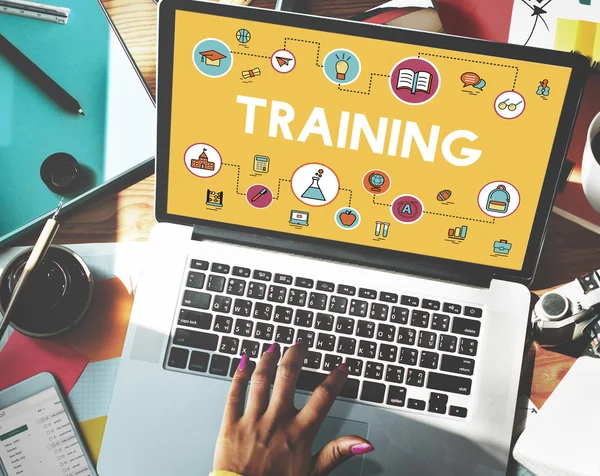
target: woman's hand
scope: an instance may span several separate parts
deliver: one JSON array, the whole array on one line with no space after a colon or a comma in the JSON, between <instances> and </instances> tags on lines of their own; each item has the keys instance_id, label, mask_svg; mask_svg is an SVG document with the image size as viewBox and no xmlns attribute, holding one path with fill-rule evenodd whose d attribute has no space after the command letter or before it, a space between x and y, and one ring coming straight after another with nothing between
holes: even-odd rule
<instances>
[{"instance_id":1,"label":"woman's hand","mask_svg":"<svg viewBox=\"0 0 600 476\"><path fill-rule=\"evenodd\" d=\"M247 476L319 476L326 475L352 456L367 453L375 449L368 441L357 436L345 436L330 442L313 457L311 447L322 423L347 379L348 373L346 364L342 364L332 372L314 392L302 410L298 411L294 406L294 394L298 377L307 351L307 346L299 341L286 352L279 366L280 349L278 344L273 344L263 355L250 379L250 363L248 357L244 355L232 382L217 443L214 464L215 470L226 470ZM247 404L244 409L249 380L251 380ZM270 386L275 379L272 395Z\"/></svg>"}]
</instances>

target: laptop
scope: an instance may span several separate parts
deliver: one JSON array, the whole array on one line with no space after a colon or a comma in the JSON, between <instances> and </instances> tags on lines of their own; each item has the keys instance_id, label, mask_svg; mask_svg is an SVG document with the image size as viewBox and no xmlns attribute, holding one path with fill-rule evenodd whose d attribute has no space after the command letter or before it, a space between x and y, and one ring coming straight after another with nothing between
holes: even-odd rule
<instances>
[{"instance_id":1,"label":"laptop","mask_svg":"<svg viewBox=\"0 0 600 476\"><path fill-rule=\"evenodd\" d=\"M285 349L301 337L309 346L294 403L300 408L331 369L346 360L351 374L315 441L315 451L330 439L349 433L369 438L377 450L343 464L335 475L502 475L506 471L530 302L529 285L536 267L583 86L587 62L578 55L323 18L186 0L162 1L159 16L158 123L156 214L159 224L151 231L149 255L137 291L100 455L99 473L107 476L208 474L212 469L213 451L231 378L244 352L256 361L274 340ZM255 169L255 156L268 157L269 168ZM541 83L549 87L548 94L536 94Z\"/></svg>"}]
</instances>

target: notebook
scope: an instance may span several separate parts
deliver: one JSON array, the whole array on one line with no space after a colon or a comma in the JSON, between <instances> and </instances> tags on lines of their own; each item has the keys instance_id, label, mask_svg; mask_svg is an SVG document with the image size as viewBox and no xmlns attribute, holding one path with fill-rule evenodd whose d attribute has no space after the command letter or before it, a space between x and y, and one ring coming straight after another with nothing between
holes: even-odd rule
<instances>
[{"instance_id":1,"label":"notebook","mask_svg":"<svg viewBox=\"0 0 600 476\"><path fill-rule=\"evenodd\" d=\"M63 25L10 15L0 15L0 32L80 103L86 117L64 111L0 54L0 162L1 168L0 203L4 205L0 218L0 245L26 231L48 215L57 205L61 197L48 189L40 177L40 166L47 157L57 152L70 153L82 166L84 182L76 194L64 197L67 209L97 193L101 188L109 184L119 184L141 165L147 174L151 173L155 146L155 104L151 95L108 18L100 2L92 0L47 0L52 4L70 8L71 14L67 24Z\"/></svg>"}]
</instances>

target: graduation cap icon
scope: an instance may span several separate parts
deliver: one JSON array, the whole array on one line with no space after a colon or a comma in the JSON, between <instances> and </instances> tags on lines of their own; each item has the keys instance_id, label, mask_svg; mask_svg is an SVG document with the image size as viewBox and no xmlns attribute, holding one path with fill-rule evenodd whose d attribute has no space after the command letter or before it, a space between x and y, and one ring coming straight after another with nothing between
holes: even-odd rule
<instances>
[{"instance_id":1,"label":"graduation cap icon","mask_svg":"<svg viewBox=\"0 0 600 476\"><path fill-rule=\"evenodd\" d=\"M207 66L213 66L220 67L222 59L226 58L226 56L214 50L206 50L208 51L199 52L200 55L202 55L202 62L205 62Z\"/></svg>"},{"instance_id":2,"label":"graduation cap icon","mask_svg":"<svg viewBox=\"0 0 600 476\"><path fill-rule=\"evenodd\" d=\"M275 58L280 67L287 66L289 65L292 60L293 62L293 58L288 58L277 56Z\"/></svg>"}]
</instances>

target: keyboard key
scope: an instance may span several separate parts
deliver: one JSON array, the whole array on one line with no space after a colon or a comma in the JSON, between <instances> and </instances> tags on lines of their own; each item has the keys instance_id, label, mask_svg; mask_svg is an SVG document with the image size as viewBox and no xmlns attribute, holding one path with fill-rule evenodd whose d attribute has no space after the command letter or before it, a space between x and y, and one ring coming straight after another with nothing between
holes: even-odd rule
<instances>
[{"instance_id":1,"label":"keyboard key","mask_svg":"<svg viewBox=\"0 0 600 476\"><path fill-rule=\"evenodd\" d=\"M293 281L293 280L292 276L288 275L280 274L275 274L274 282L278 283L279 284L291 285Z\"/></svg>"},{"instance_id":2,"label":"keyboard key","mask_svg":"<svg viewBox=\"0 0 600 476\"><path fill-rule=\"evenodd\" d=\"M422 302L421 306L423 309L434 310L440 310L441 305L442 304L438 301L427 299L423 299Z\"/></svg>"},{"instance_id":3,"label":"keyboard key","mask_svg":"<svg viewBox=\"0 0 600 476\"><path fill-rule=\"evenodd\" d=\"M379 403L383 403L386 389L385 385L380 383L364 381L360 397L361 400L370 402Z\"/></svg>"},{"instance_id":4,"label":"keyboard key","mask_svg":"<svg viewBox=\"0 0 600 476\"><path fill-rule=\"evenodd\" d=\"M377 303L371 303L371 309L369 317L372 319L385 321L387 318L389 310L389 306L385 304Z\"/></svg>"},{"instance_id":5,"label":"keyboard key","mask_svg":"<svg viewBox=\"0 0 600 476\"><path fill-rule=\"evenodd\" d=\"M450 316L443 314L434 313L432 319L431 325L431 329L442 331L448 331L449 327L450 320Z\"/></svg>"},{"instance_id":6,"label":"keyboard key","mask_svg":"<svg viewBox=\"0 0 600 476\"><path fill-rule=\"evenodd\" d=\"M416 330L410 328L402 327L398 327L398 333L397 342L401 344L414 345L416 336Z\"/></svg>"},{"instance_id":7,"label":"keyboard key","mask_svg":"<svg viewBox=\"0 0 600 476\"><path fill-rule=\"evenodd\" d=\"M414 307L419 306L419 298L413 296L409 296L403 295L400 302L401 304Z\"/></svg>"},{"instance_id":8,"label":"keyboard key","mask_svg":"<svg viewBox=\"0 0 600 476\"><path fill-rule=\"evenodd\" d=\"M253 322L248 320L241 319L237 319L235 324L234 331L234 335L239 335L245 337L251 337L252 333L253 326Z\"/></svg>"},{"instance_id":9,"label":"keyboard key","mask_svg":"<svg viewBox=\"0 0 600 476\"><path fill-rule=\"evenodd\" d=\"M462 310L462 308L460 305L451 303L444 303L443 306L443 312L445 312L455 314L460 314Z\"/></svg>"},{"instance_id":10,"label":"keyboard key","mask_svg":"<svg viewBox=\"0 0 600 476\"><path fill-rule=\"evenodd\" d=\"M426 331L420 331L417 345L424 348L433 349L435 348L436 344L437 337L435 333L430 332Z\"/></svg>"},{"instance_id":11,"label":"keyboard key","mask_svg":"<svg viewBox=\"0 0 600 476\"><path fill-rule=\"evenodd\" d=\"M208 368L209 359L210 357L208 353L196 351L192 351L188 367L188 369L197 372L207 372Z\"/></svg>"},{"instance_id":12,"label":"keyboard key","mask_svg":"<svg viewBox=\"0 0 600 476\"><path fill-rule=\"evenodd\" d=\"M263 354L266 353L268 349L269 349L272 344L268 342L265 342L263 343L262 344L261 350L260 353L261 358Z\"/></svg>"},{"instance_id":13,"label":"keyboard key","mask_svg":"<svg viewBox=\"0 0 600 476\"><path fill-rule=\"evenodd\" d=\"M317 313L314 327L319 330L332 331L334 323L334 318L332 314Z\"/></svg>"},{"instance_id":14,"label":"keyboard key","mask_svg":"<svg viewBox=\"0 0 600 476\"><path fill-rule=\"evenodd\" d=\"M319 290L329 292L333 292L335 288L334 284L330 282L321 281L317 281L316 289Z\"/></svg>"},{"instance_id":15,"label":"keyboard key","mask_svg":"<svg viewBox=\"0 0 600 476\"><path fill-rule=\"evenodd\" d=\"M441 370L448 372L472 376L473 375L475 362L473 359L451 355L443 355L440 367L440 371Z\"/></svg>"},{"instance_id":16,"label":"keyboard key","mask_svg":"<svg viewBox=\"0 0 600 476\"><path fill-rule=\"evenodd\" d=\"M172 347L169 356L167 364L168 366L181 369L185 369L187 365L187 362L189 354L189 350L181 348L176 347Z\"/></svg>"},{"instance_id":17,"label":"keyboard key","mask_svg":"<svg viewBox=\"0 0 600 476\"><path fill-rule=\"evenodd\" d=\"M275 341L280 343L287 344L291 344L295 343L294 336L295 331L294 328L283 326L277 326L275 337Z\"/></svg>"},{"instance_id":18,"label":"keyboard key","mask_svg":"<svg viewBox=\"0 0 600 476\"><path fill-rule=\"evenodd\" d=\"M456 393L466 395L470 395L472 380L467 378L433 372L428 373L427 388L434 390Z\"/></svg>"},{"instance_id":19,"label":"keyboard key","mask_svg":"<svg viewBox=\"0 0 600 476\"><path fill-rule=\"evenodd\" d=\"M199 260L195 259L192 259L190 263L190 267L195 269L207 271L210 264L206 261Z\"/></svg>"},{"instance_id":20,"label":"keyboard key","mask_svg":"<svg viewBox=\"0 0 600 476\"><path fill-rule=\"evenodd\" d=\"M340 284L337 289L337 293L339 294L353 296L356 294L356 288L352 286Z\"/></svg>"},{"instance_id":21,"label":"keyboard key","mask_svg":"<svg viewBox=\"0 0 600 476\"><path fill-rule=\"evenodd\" d=\"M303 366L308 368L315 369L320 369L321 364L322 354L321 354L317 352L309 351L305 357L303 362Z\"/></svg>"},{"instance_id":22,"label":"keyboard key","mask_svg":"<svg viewBox=\"0 0 600 476\"><path fill-rule=\"evenodd\" d=\"M401 324L407 324L409 316L409 309L404 307L394 306L393 305L390 317L390 322Z\"/></svg>"},{"instance_id":23,"label":"keyboard key","mask_svg":"<svg viewBox=\"0 0 600 476\"><path fill-rule=\"evenodd\" d=\"M452 416L463 418L467 417L467 409L463 407L454 406L450 406L448 414Z\"/></svg>"},{"instance_id":24,"label":"keyboard key","mask_svg":"<svg viewBox=\"0 0 600 476\"><path fill-rule=\"evenodd\" d=\"M314 344L315 336L315 332L311 330L299 329L297 333L297 339L302 339L303 342L306 343L307 347L312 348Z\"/></svg>"},{"instance_id":25,"label":"keyboard key","mask_svg":"<svg viewBox=\"0 0 600 476\"><path fill-rule=\"evenodd\" d=\"M229 375L232 379L235 374L238 368L241 359L236 357L232 359L231 367L230 368ZM254 371L256 367L256 363L254 361L250 360L247 363L247 371L251 375Z\"/></svg>"},{"instance_id":26,"label":"keyboard key","mask_svg":"<svg viewBox=\"0 0 600 476\"><path fill-rule=\"evenodd\" d=\"M182 302L182 305L195 308L208 310L210 307L211 295L206 293L193 291L189 290L185 290Z\"/></svg>"},{"instance_id":27,"label":"keyboard key","mask_svg":"<svg viewBox=\"0 0 600 476\"><path fill-rule=\"evenodd\" d=\"M293 309L288 307L280 306L276 306L275 310L274 319L275 322L279 322L287 324L291 324L293 315Z\"/></svg>"},{"instance_id":28,"label":"keyboard key","mask_svg":"<svg viewBox=\"0 0 600 476\"><path fill-rule=\"evenodd\" d=\"M263 283L255 282L251 282L248 287L247 297L258 299L264 299L266 292L266 285Z\"/></svg>"},{"instance_id":29,"label":"keyboard key","mask_svg":"<svg viewBox=\"0 0 600 476\"><path fill-rule=\"evenodd\" d=\"M354 327L355 321L354 319L340 316L338 316L335 329L337 333L352 335L354 332Z\"/></svg>"},{"instance_id":30,"label":"keyboard key","mask_svg":"<svg viewBox=\"0 0 600 476\"><path fill-rule=\"evenodd\" d=\"M359 320L357 327L356 334L358 337L371 338L374 336L375 330L375 323L373 322L363 320Z\"/></svg>"},{"instance_id":31,"label":"keyboard key","mask_svg":"<svg viewBox=\"0 0 600 476\"><path fill-rule=\"evenodd\" d=\"M314 314L312 311L308 311L303 309L297 309L295 315L295 325L303 327L312 327Z\"/></svg>"},{"instance_id":32,"label":"keyboard key","mask_svg":"<svg viewBox=\"0 0 600 476\"><path fill-rule=\"evenodd\" d=\"M452 327L452 332L457 334L468 335L474 337L479 336L481 324L481 322L470 319L466 319L459 317L454 317Z\"/></svg>"},{"instance_id":33,"label":"keyboard key","mask_svg":"<svg viewBox=\"0 0 600 476\"><path fill-rule=\"evenodd\" d=\"M245 278L249 278L251 274L251 270L247 268L242 267L234 266L232 271L232 275Z\"/></svg>"},{"instance_id":34,"label":"keyboard key","mask_svg":"<svg viewBox=\"0 0 600 476\"><path fill-rule=\"evenodd\" d=\"M415 349L406 347L402 347L400 351L399 363L407 365L416 365L417 363L418 351Z\"/></svg>"},{"instance_id":35,"label":"keyboard key","mask_svg":"<svg viewBox=\"0 0 600 476\"><path fill-rule=\"evenodd\" d=\"M403 380L405 371L403 367L399 366L391 365L387 365L385 380L388 382L401 384Z\"/></svg>"},{"instance_id":36,"label":"keyboard key","mask_svg":"<svg viewBox=\"0 0 600 476\"><path fill-rule=\"evenodd\" d=\"M385 402L389 405L400 407L404 406L405 402L406 394L406 389L403 387L394 386L390 386L389 388L387 401Z\"/></svg>"},{"instance_id":37,"label":"keyboard key","mask_svg":"<svg viewBox=\"0 0 600 476\"><path fill-rule=\"evenodd\" d=\"M230 333L232 329L233 323L233 318L229 317L230 316L216 315L215 322L212 330L224 333Z\"/></svg>"},{"instance_id":38,"label":"keyboard key","mask_svg":"<svg viewBox=\"0 0 600 476\"><path fill-rule=\"evenodd\" d=\"M229 278L227 286L227 294L238 296L243 296L245 291L246 281L240 279L234 278Z\"/></svg>"},{"instance_id":39,"label":"keyboard key","mask_svg":"<svg viewBox=\"0 0 600 476\"><path fill-rule=\"evenodd\" d=\"M482 316L482 309L480 308L465 306L463 314L466 316L470 317L479 318Z\"/></svg>"},{"instance_id":40,"label":"keyboard key","mask_svg":"<svg viewBox=\"0 0 600 476\"><path fill-rule=\"evenodd\" d=\"M376 362L367 362L365 370L365 378L380 380L383 378L384 365L380 363Z\"/></svg>"},{"instance_id":41,"label":"keyboard key","mask_svg":"<svg viewBox=\"0 0 600 476\"><path fill-rule=\"evenodd\" d=\"M302 290L296 289L290 289L289 295L288 297L287 304L301 307L305 306L307 298L307 292Z\"/></svg>"},{"instance_id":42,"label":"keyboard key","mask_svg":"<svg viewBox=\"0 0 600 476\"><path fill-rule=\"evenodd\" d=\"M172 342L177 345L212 351L217 350L218 339L217 335L196 331L181 328L177 328Z\"/></svg>"},{"instance_id":43,"label":"keyboard key","mask_svg":"<svg viewBox=\"0 0 600 476\"><path fill-rule=\"evenodd\" d=\"M306 370L302 370L300 373L297 384L297 389L309 391L313 391L324 381L328 374ZM346 382L339 395L339 396L347 398L357 398L358 396L359 380L349 378Z\"/></svg>"},{"instance_id":44,"label":"keyboard key","mask_svg":"<svg viewBox=\"0 0 600 476\"><path fill-rule=\"evenodd\" d=\"M262 320L270 320L272 315L273 309L273 305L262 302L257 302L254 309L253 316L254 318Z\"/></svg>"},{"instance_id":45,"label":"keyboard key","mask_svg":"<svg viewBox=\"0 0 600 476\"><path fill-rule=\"evenodd\" d=\"M319 333L316 343L316 348L321 350L328 351L334 351L335 347L335 339L336 341L335 335L329 334Z\"/></svg>"},{"instance_id":46,"label":"keyboard key","mask_svg":"<svg viewBox=\"0 0 600 476\"><path fill-rule=\"evenodd\" d=\"M239 340L240 339L226 336L221 337L221 343L219 348L219 352L229 354L233 354L233 355L237 354L239 344Z\"/></svg>"},{"instance_id":47,"label":"keyboard key","mask_svg":"<svg viewBox=\"0 0 600 476\"><path fill-rule=\"evenodd\" d=\"M364 358L371 359L375 358L377 346L376 342L361 340L359 344L358 353L357 355Z\"/></svg>"},{"instance_id":48,"label":"keyboard key","mask_svg":"<svg viewBox=\"0 0 600 476\"><path fill-rule=\"evenodd\" d=\"M397 303L398 301L398 295L393 293L387 292L380 292L379 299L380 301L392 303Z\"/></svg>"},{"instance_id":49,"label":"keyboard key","mask_svg":"<svg viewBox=\"0 0 600 476\"><path fill-rule=\"evenodd\" d=\"M229 369L230 361L230 357L225 356L217 354L213 354L211 360L210 364L209 373L216 375L223 376L227 376Z\"/></svg>"},{"instance_id":50,"label":"keyboard key","mask_svg":"<svg viewBox=\"0 0 600 476\"><path fill-rule=\"evenodd\" d=\"M422 400L409 398L408 400L407 407L408 408L416 410L425 410L426 405L425 401Z\"/></svg>"},{"instance_id":51,"label":"keyboard key","mask_svg":"<svg viewBox=\"0 0 600 476\"><path fill-rule=\"evenodd\" d=\"M377 339L390 342L394 341L396 329L395 326L384 324L379 324L377 328Z\"/></svg>"},{"instance_id":52,"label":"keyboard key","mask_svg":"<svg viewBox=\"0 0 600 476\"><path fill-rule=\"evenodd\" d=\"M224 274L228 274L230 271L230 266L225 264L215 263L213 263L211 267L211 271L214 272Z\"/></svg>"},{"instance_id":53,"label":"keyboard key","mask_svg":"<svg viewBox=\"0 0 600 476\"><path fill-rule=\"evenodd\" d=\"M253 337L263 340L273 340L274 329L274 325L269 323L257 322L256 329Z\"/></svg>"},{"instance_id":54,"label":"keyboard key","mask_svg":"<svg viewBox=\"0 0 600 476\"><path fill-rule=\"evenodd\" d=\"M205 275L206 274L192 271L190 271L188 275L186 286L192 288L198 289L202 289L203 286L205 281Z\"/></svg>"},{"instance_id":55,"label":"keyboard key","mask_svg":"<svg viewBox=\"0 0 600 476\"><path fill-rule=\"evenodd\" d=\"M326 354L324 360L323 370L328 371L330 371L336 368L343 362L343 358L340 356L332 354Z\"/></svg>"},{"instance_id":56,"label":"keyboard key","mask_svg":"<svg viewBox=\"0 0 600 476\"><path fill-rule=\"evenodd\" d=\"M243 340L240 350L240 355L248 354L249 358L257 358L259 354L259 350L260 346L259 342L247 340Z\"/></svg>"},{"instance_id":57,"label":"keyboard key","mask_svg":"<svg viewBox=\"0 0 600 476\"><path fill-rule=\"evenodd\" d=\"M342 314L346 313L347 306L348 302L347 298L339 296L332 296L330 300L329 309L330 312Z\"/></svg>"},{"instance_id":58,"label":"keyboard key","mask_svg":"<svg viewBox=\"0 0 600 476\"><path fill-rule=\"evenodd\" d=\"M287 289L281 286L271 285L267 296L267 300L271 302L284 303L286 298Z\"/></svg>"},{"instance_id":59,"label":"keyboard key","mask_svg":"<svg viewBox=\"0 0 600 476\"><path fill-rule=\"evenodd\" d=\"M225 286L226 278L222 276L214 275L211 274L208 279L206 289L210 291L219 293L223 291Z\"/></svg>"},{"instance_id":60,"label":"keyboard key","mask_svg":"<svg viewBox=\"0 0 600 476\"><path fill-rule=\"evenodd\" d=\"M343 354L352 355L355 353L356 343L356 339L340 336L338 339L337 352Z\"/></svg>"},{"instance_id":61,"label":"keyboard key","mask_svg":"<svg viewBox=\"0 0 600 476\"><path fill-rule=\"evenodd\" d=\"M372 299L376 299L377 297L377 291L370 289L364 288L360 288L358 293L358 297Z\"/></svg>"},{"instance_id":62,"label":"keyboard key","mask_svg":"<svg viewBox=\"0 0 600 476\"><path fill-rule=\"evenodd\" d=\"M425 311L417 310L413 310L411 318L411 326L416 327L427 328L429 324L429 313Z\"/></svg>"},{"instance_id":63,"label":"keyboard key","mask_svg":"<svg viewBox=\"0 0 600 476\"><path fill-rule=\"evenodd\" d=\"M406 384L412 386L423 387L424 383L425 372L422 370L411 368L407 370L406 380Z\"/></svg>"},{"instance_id":64,"label":"keyboard key","mask_svg":"<svg viewBox=\"0 0 600 476\"><path fill-rule=\"evenodd\" d=\"M360 376L362 375L363 363L361 360L352 358L347 358L345 361L346 365L347 363L349 375L356 376Z\"/></svg>"},{"instance_id":65,"label":"keyboard key","mask_svg":"<svg viewBox=\"0 0 600 476\"><path fill-rule=\"evenodd\" d=\"M212 314L201 312L196 312L188 310L182 309L179 316L177 324L181 326L193 327L193 328L209 330L211 326L212 322Z\"/></svg>"},{"instance_id":66,"label":"keyboard key","mask_svg":"<svg viewBox=\"0 0 600 476\"><path fill-rule=\"evenodd\" d=\"M438 346L438 350L441 350L447 352L455 352L456 350L458 339L456 336L445 334L441 334Z\"/></svg>"},{"instance_id":67,"label":"keyboard key","mask_svg":"<svg viewBox=\"0 0 600 476\"><path fill-rule=\"evenodd\" d=\"M362 317L366 317L368 312L368 302L360 300L352 299L350 303L350 307L349 311L350 315L355 316Z\"/></svg>"},{"instance_id":68,"label":"keyboard key","mask_svg":"<svg viewBox=\"0 0 600 476\"><path fill-rule=\"evenodd\" d=\"M236 299L234 303L233 310L233 314L236 315L247 317L251 315L252 306L252 302L248 300Z\"/></svg>"},{"instance_id":69,"label":"keyboard key","mask_svg":"<svg viewBox=\"0 0 600 476\"><path fill-rule=\"evenodd\" d=\"M326 294L314 292L311 292L310 295L308 305L309 308L319 310L327 310L327 301L328 297Z\"/></svg>"},{"instance_id":70,"label":"keyboard key","mask_svg":"<svg viewBox=\"0 0 600 476\"><path fill-rule=\"evenodd\" d=\"M230 312L232 300L230 297L222 295L215 295L212 310L218 312L226 313Z\"/></svg>"},{"instance_id":71,"label":"keyboard key","mask_svg":"<svg viewBox=\"0 0 600 476\"><path fill-rule=\"evenodd\" d=\"M464 355L475 356L477 351L477 341L472 339L465 338L461 338L459 346L459 353Z\"/></svg>"},{"instance_id":72,"label":"keyboard key","mask_svg":"<svg viewBox=\"0 0 600 476\"><path fill-rule=\"evenodd\" d=\"M272 273L267 271L255 270L253 274L253 279L264 281L270 281L272 278Z\"/></svg>"},{"instance_id":73,"label":"keyboard key","mask_svg":"<svg viewBox=\"0 0 600 476\"><path fill-rule=\"evenodd\" d=\"M295 286L303 288L306 288L311 289L314 285L314 280L307 278L297 277L295 281Z\"/></svg>"},{"instance_id":74,"label":"keyboard key","mask_svg":"<svg viewBox=\"0 0 600 476\"><path fill-rule=\"evenodd\" d=\"M420 360L419 365L421 367L431 369L436 369L438 365L439 359L439 354L434 352L426 351L422 351Z\"/></svg>"},{"instance_id":75,"label":"keyboard key","mask_svg":"<svg viewBox=\"0 0 600 476\"><path fill-rule=\"evenodd\" d=\"M381 344L379 349L378 358L380 360L390 362L396 362L398 348L395 345Z\"/></svg>"}]
</instances>

